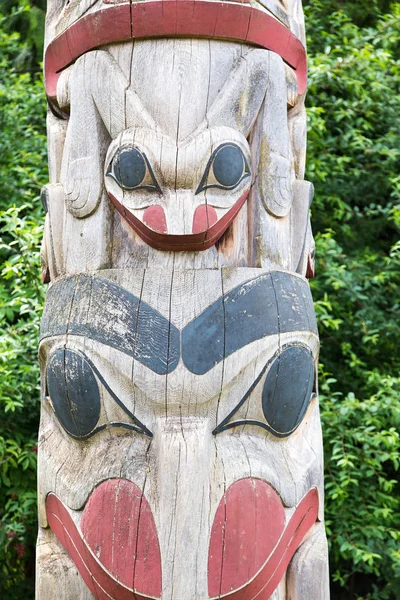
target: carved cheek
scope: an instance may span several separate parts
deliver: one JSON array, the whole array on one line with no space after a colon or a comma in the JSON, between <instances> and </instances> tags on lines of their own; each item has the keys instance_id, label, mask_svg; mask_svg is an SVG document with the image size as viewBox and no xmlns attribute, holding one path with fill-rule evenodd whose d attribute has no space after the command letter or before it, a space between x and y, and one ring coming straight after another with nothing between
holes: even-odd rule
<instances>
[{"instance_id":1,"label":"carved cheek","mask_svg":"<svg viewBox=\"0 0 400 600\"><path fill-rule=\"evenodd\" d=\"M167 225L165 213L164 209L160 206L150 206L144 211L143 218L143 222L151 229L157 232L162 233L167 233Z\"/></svg>"},{"instance_id":2,"label":"carved cheek","mask_svg":"<svg viewBox=\"0 0 400 600\"><path fill-rule=\"evenodd\" d=\"M137 592L158 598L161 596L162 579L161 572L161 558L157 532L152 512L148 503L141 490L133 483L125 480L115 479L103 483L94 491L87 504L83 513L81 524L81 530L85 541L99 560L104 568L108 571L120 582L129 588L134 588Z\"/></svg>"},{"instance_id":3,"label":"carved cheek","mask_svg":"<svg viewBox=\"0 0 400 600\"><path fill-rule=\"evenodd\" d=\"M220 503L215 516L210 539L208 562L208 578L209 596L213 598L227 595L228 600L268 600L278 584L292 557L307 532L316 521L318 512L318 493L314 487L303 498L288 521L281 500L276 491L264 481L252 478L247 478L235 482L229 487Z\"/></svg>"},{"instance_id":4,"label":"carved cheek","mask_svg":"<svg viewBox=\"0 0 400 600\"><path fill-rule=\"evenodd\" d=\"M217 211L211 206L205 204L198 207L195 211L193 219L193 233L199 233L203 232L207 230L215 224L218 220Z\"/></svg>"}]
</instances>

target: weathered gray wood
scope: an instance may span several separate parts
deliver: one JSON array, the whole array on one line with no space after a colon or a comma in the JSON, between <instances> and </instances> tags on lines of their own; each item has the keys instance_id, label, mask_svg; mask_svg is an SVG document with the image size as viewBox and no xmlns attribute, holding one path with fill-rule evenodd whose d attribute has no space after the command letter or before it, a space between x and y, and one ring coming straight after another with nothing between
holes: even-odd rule
<instances>
[{"instance_id":1,"label":"weathered gray wood","mask_svg":"<svg viewBox=\"0 0 400 600\"><path fill-rule=\"evenodd\" d=\"M299 94L299 74L279 54L279 35L289 45L305 39L301 0L261 0L252 4L218 3L220 14L208 34L191 34L199 11L205 11L199 23L207 28L215 17L213 2L141 3L148 25L159 27L159 36L134 34L141 26L137 3L85 0L64 5L49 1L46 25L46 48L57 39L57 51L77 58L57 75L46 72L52 110L48 114L49 182L43 193L47 212L42 250L43 278L49 284L39 350L42 377L39 446L39 528L36 600L145 600L201 600L221 598L236 600L329 600L326 540L323 524L323 453L316 380L319 340L308 282L314 248L309 213L313 189L304 179L306 140L305 94ZM276 53L247 43L253 17L267 17ZM178 14L181 6L186 6L185 20Z\"/></svg>"}]
</instances>

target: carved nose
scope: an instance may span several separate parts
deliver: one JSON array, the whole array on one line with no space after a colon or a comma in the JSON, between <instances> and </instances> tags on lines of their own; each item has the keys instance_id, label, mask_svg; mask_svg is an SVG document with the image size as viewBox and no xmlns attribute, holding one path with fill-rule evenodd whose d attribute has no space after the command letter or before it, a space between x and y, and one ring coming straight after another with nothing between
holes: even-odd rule
<instances>
[{"instance_id":1,"label":"carved nose","mask_svg":"<svg viewBox=\"0 0 400 600\"><path fill-rule=\"evenodd\" d=\"M154 430L153 449L157 463L157 499L153 508L160 541L163 583L162 596L163 600L191 600L208 598L207 561L209 538L212 522L212 508L210 502L210 482L215 449L208 419L194 418L180 418L171 416L159 420ZM219 493L223 493L222 486Z\"/></svg>"}]
</instances>

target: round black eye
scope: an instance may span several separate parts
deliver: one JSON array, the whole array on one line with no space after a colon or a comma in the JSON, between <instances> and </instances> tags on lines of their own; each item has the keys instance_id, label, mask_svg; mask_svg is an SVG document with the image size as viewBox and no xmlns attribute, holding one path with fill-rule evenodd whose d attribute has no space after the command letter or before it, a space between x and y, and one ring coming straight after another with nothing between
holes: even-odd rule
<instances>
[{"instance_id":1,"label":"round black eye","mask_svg":"<svg viewBox=\"0 0 400 600\"><path fill-rule=\"evenodd\" d=\"M98 385L92 369L88 362L79 354L70 350L59 349L51 357L47 366L47 382L48 390L54 411L63 428L71 436L80 439L85 438L95 428L100 416L100 395Z\"/></svg>"},{"instance_id":2,"label":"round black eye","mask_svg":"<svg viewBox=\"0 0 400 600\"><path fill-rule=\"evenodd\" d=\"M138 186L143 182L146 172L146 164L142 153L135 148L129 148L121 149L114 159L114 174L121 187L128 189L132 189Z\"/></svg>"},{"instance_id":3,"label":"round black eye","mask_svg":"<svg viewBox=\"0 0 400 600\"><path fill-rule=\"evenodd\" d=\"M250 169L246 158L238 145L231 143L225 143L217 148L213 153L210 158L200 183L196 191L196 194L210 188L217 188L225 190L234 190L242 180L250 176Z\"/></svg>"},{"instance_id":4,"label":"round black eye","mask_svg":"<svg viewBox=\"0 0 400 600\"><path fill-rule=\"evenodd\" d=\"M314 381L314 364L312 353L307 348L300 346L289 346L274 361L269 371L265 381L262 396L262 406L265 417L272 429L283 436L291 433L301 423L311 399Z\"/></svg>"},{"instance_id":5,"label":"round black eye","mask_svg":"<svg viewBox=\"0 0 400 600\"><path fill-rule=\"evenodd\" d=\"M221 185L225 187L233 187L237 185L243 177L245 170L245 160L242 152L239 147L231 145L225 145L218 149L215 155L213 163L213 171L216 181Z\"/></svg>"}]
</instances>

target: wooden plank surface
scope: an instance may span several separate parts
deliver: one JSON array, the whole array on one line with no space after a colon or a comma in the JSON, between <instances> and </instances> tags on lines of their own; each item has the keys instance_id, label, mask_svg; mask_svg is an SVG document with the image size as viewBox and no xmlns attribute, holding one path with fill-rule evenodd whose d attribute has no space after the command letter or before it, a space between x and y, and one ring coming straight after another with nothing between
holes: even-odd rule
<instances>
[{"instance_id":1,"label":"wooden plank surface","mask_svg":"<svg viewBox=\"0 0 400 600\"><path fill-rule=\"evenodd\" d=\"M329 600L327 549L323 522L323 451L317 392L318 333L307 277L311 276L314 245L309 216L313 187L304 180L306 137L305 93L306 67L304 23L301 0L276 0L217 2L211 0L75 1L62 6L50 0L47 13L45 71L48 97L49 183L42 192L46 220L42 252L44 279L49 285L41 329L41 418L39 440L39 526L36 600L150 600Z\"/></svg>"}]
</instances>

